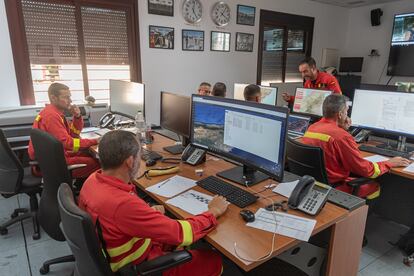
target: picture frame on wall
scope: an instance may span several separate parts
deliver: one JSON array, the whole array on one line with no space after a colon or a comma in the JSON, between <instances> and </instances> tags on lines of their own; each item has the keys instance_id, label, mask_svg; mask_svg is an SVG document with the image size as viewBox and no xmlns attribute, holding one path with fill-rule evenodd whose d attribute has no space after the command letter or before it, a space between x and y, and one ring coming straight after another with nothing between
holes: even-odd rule
<instances>
[{"instance_id":1,"label":"picture frame on wall","mask_svg":"<svg viewBox=\"0 0 414 276\"><path fill-rule=\"evenodd\" d=\"M149 28L149 48L168 49L174 49L174 28L168 27L150 25Z\"/></svg>"},{"instance_id":2,"label":"picture frame on wall","mask_svg":"<svg viewBox=\"0 0 414 276\"><path fill-rule=\"evenodd\" d=\"M182 32L182 50L185 51L204 51L204 39L205 41L204 31L183 29Z\"/></svg>"},{"instance_id":3,"label":"picture frame on wall","mask_svg":"<svg viewBox=\"0 0 414 276\"><path fill-rule=\"evenodd\" d=\"M225 32L223 32L211 31L211 39L210 50L213 51L229 52L230 50L230 45L231 33Z\"/></svg>"},{"instance_id":4,"label":"picture frame on wall","mask_svg":"<svg viewBox=\"0 0 414 276\"><path fill-rule=\"evenodd\" d=\"M148 13L151 14L167 16L174 16L174 0L148 0Z\"/></svg>"},{"instance_id":5,"label":"picture frame on wall","mask_svg":"<svg viewBox=\"0 0 414 276\"><path fill-rule=\"evenodd\" d=\"M236 46L235 50L237 51L244 52L253 52L254 40L254 34L245 33L237 32L236 35Z\"/></svg>"},{"instance_id":6,"label":"picture frame on wall","mask_svg":"<svg viewBox=\"0 0 414 276\"><path fill-rule=\"evenodd\" d=\"M241 5L237 5L237 24L244 25L254 26L255 24L255 16L256 8L252 6Z\"/></svg>"}]
</instances>

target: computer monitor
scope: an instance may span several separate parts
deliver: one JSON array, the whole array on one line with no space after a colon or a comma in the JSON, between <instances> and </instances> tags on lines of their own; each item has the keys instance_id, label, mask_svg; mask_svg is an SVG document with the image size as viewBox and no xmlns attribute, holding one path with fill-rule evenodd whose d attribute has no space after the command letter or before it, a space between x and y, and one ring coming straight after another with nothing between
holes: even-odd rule
<instances>
[{"instance_id":1,"label":"computer monitor","mask_svg":"<svg viewBox=\"0 0 414 276\"><path fill-rule=\"evenodd\" d=\"M340 62L339 71L342 72L349 72L347 73L354 72L361 72L362 70L363 61L363 57L342 57L340 58Z\"/></svg>"},{"instance_id":2,"label":"computer monitor","mask_svg":"<svg viewBox=\"0 0 414 276\"><path fill-rule=\"evenodd\" d=\"M178 134L186 138L189 138L189 126L191 107L191 98L186 96L179 95L167 92L161 92L160 109L160 124L162 128L169 130Z\"/></svg>"},{"instance_id":3,"label":"computer monitor","mask_svg":"<svg viewBox=\"0 0 414 276\"><path fill-rule=\"evenodd\" d=\"M287 132L287 126L288 108L231 99L193 95L190 134L191 143L195 146L217 154L243 164L243 167L238 167L221 172L217 175L243 185L253 185L271 177L279 181L283 179L284 165L285 143Z\"/></svg>"},{"instance_id":4,"label":"computer monitor","mask_svg":"<svg viewBox=\"0 0 414 276\"><path fill-rule=\"evenodd\" d=\"M306 117L293 114L290 114L288 118L288 136L291 138L298 138L303 136L307 130L308 127L310 122L311 117Z\"/></svg>"},{"instance_id":5,"label":"computer monitor","mask_svg":"<svg viewBox=\"0 0 414 276\"><path fill-rule=\"evenodd\" d=\"M261 103L272 105L276 105L277 95L277 87L263 86L259 86L261 91ZM244 100L244 88L250 84L243 84L235 83L234 86L234 99L243 100Z\"/></svg>"},{"instance_id":6,"label":"computer monitor","mask_svg":"<svg viewBox=\"0 0 414 276\"><path fill-rule=\"evenodd\" d=\"M371 90L382 91L386 91L397 92L398 90L398 86L394 85L390 85L374 84L362 83L359 85L359 89L364 90Z\"/></svg>"},{"instance_id":7,"label":"computer monitor","mask_svg":"<svg viewBox=\"0 0 414 276\"><path fill-rule=\"evenodd\" d=\"M363 90L357 89L355 91L355 95L353 103L353 108L351 117L353 126L372 130L380 132L394 134L404 136L414 137L414 94L402 92L395 92L371 90Z\"/></svg>"},{"instance_id":8,"label":"computer monitor","mask_svg":"<svg viewBox=\"0 0 414 276\"><path fill-rule=\"evenodd\" d=\"M110 84L110 111L114 113L122 115L131 119L134 119L138 111L140 111L145 114L144 106L145 98L144 88L144 84L133 82L118 80L109 80Z\"/></svg>"},{"instance_id":9,"label":"computer monitor","mask_svg":"<svg viewBox=\"0 0 414 276\"><path fill-rule=\"evenodd\" d=\"M326 97L332 93L332 91L316 89L304 88L297 88L296 90L294 102L293 107L293 112L307 114L320 117L323 115L322 108L323 103Z\"/></svg>"}]
</instances>

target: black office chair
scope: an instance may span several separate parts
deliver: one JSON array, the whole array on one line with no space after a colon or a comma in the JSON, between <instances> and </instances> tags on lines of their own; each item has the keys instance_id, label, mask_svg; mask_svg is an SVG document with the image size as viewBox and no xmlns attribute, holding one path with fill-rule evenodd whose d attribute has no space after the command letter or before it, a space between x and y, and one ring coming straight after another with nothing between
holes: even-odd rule
<instances>
[{"instance_id":1,"label":"black office chair","mask_svg":"<svg viewBox=\"0 0 414 276\"><path fill-rule=\"evenodd\" d=\"M12 150L4 134L3 130L0 129L0 193L3 197L7 198L24 193L30 197L30 211L25 208L16 208L11 215L11 219L0 226L0 234L5 236L8 232L7 227L21 221L29 218L33 218L33 224L34 230L33 239L36 240L40 238L39 223L37 218L38 204L37 194L40 194L42 190L41 185L41 178L36 177L31 174L30 168L24 168L19 160Z\"/></svg>"},{"instance_id":2,"label":"black office chair","mask_svg":"<svg viewBox=\"0 0 414 276\"><path fill-rule=\"evenodd\" d=\"M41 226L50 237L58 241L65 241L65 238L59 226L61 221L58 206L57 197L57 193L60 183L72 183L72 179L70 169L83 166L67 166L62 143L48 133L37 129L32 129L30 134L34 149L35 155L43 177L43 191L41 196L38 217ZM49 265L75 261L74 256L72 255L62 257L53 259L45 262L40 270L41 275L49 272Z\"/></svg>"},{"instance_id":3,"label":"black office chair","mask_svg":"<svg viewBox=\"0 0 414 276\"><path fill-rule=\"evenodd\" d=\"M60 215L61 216L63 232L70 247L76 259L75 266L74 276L92 275L103 276L111 276L116 274L112 272L107 260L103 254L96 232L96 230L89 215L76 205L71 187L64 182L59 188L58 193L58 199ZM167 269L191 260L191 256L189 252L185 250L173 252L150 261L145 262L136 267L132 265L126 268L117 274L123 275L147 275L162 274L161 272Z\"/></svg>"}]
</instances>

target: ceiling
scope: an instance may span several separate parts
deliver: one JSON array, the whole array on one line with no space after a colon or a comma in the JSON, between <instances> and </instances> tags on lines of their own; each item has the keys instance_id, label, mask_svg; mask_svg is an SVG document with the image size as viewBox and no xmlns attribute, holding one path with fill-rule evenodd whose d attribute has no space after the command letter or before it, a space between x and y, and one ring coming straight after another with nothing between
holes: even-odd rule
<instances>
[{"instance_id":1,"label":"ceiling","mask_svg":"<svg viewBox=\"0 0 414 276\"><path fill-rule=\"evenodd\" d=\"M395 2L395 0L309 0L312 1L319 2L332 5L350 8L363 6L372 5L388 2Z\"/></svg>"}]
</instances>

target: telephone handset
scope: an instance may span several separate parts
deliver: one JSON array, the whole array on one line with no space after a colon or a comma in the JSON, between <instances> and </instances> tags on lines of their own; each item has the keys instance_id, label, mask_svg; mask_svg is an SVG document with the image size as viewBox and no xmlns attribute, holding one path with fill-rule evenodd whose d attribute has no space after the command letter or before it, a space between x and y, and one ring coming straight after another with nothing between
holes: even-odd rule
<instances>
[{"instance_id":1,"label":"telephone handset","mask_svg":"<svg viewBox=\"0 0 414 276\"><path fill-rule=\"evenodd\" d=\"M197 148L190 144L188 144L186 148L184 150L181 157L182 161L183 161L194 166L199 164L205 162L206 158L206 151L201 149Z\"/></svg>"},{"instance_id":2,"label":"telephone handset","mask_svg":"<svg viewBox=\"0 0 414 276\"><path fill-rule=\"evenodd\" d=\"M106 128L112 125L115 119L115 115L109 112L108 112L101 117L99 121L99 126L102 128Z\"/></svg>"},{"instance_id":3,"label":"telephone handset","mask_svg":"<svg viewBox=\"0 0 414 276\"><path fill-rule=\"evenodd\" d=\"M362 129L361 131L357 133L354 137L355 142L357 143L361 143L366 141L368 137L371 133L371 131Z\"/></svg>"},{"instance_id":4,"label":"telephone handset","mask_svg":"<svg viewBox=\"0 0 414 276\"><path fill-rule=\"evenodd\" d=\"M289 198L288 204L290 208L299 210L303 212L312 215L317 215L324 206L327 200L331 187L329 186L315 181L313 177L305 175L299 181Z\"/></svg>"}]
</instances>

